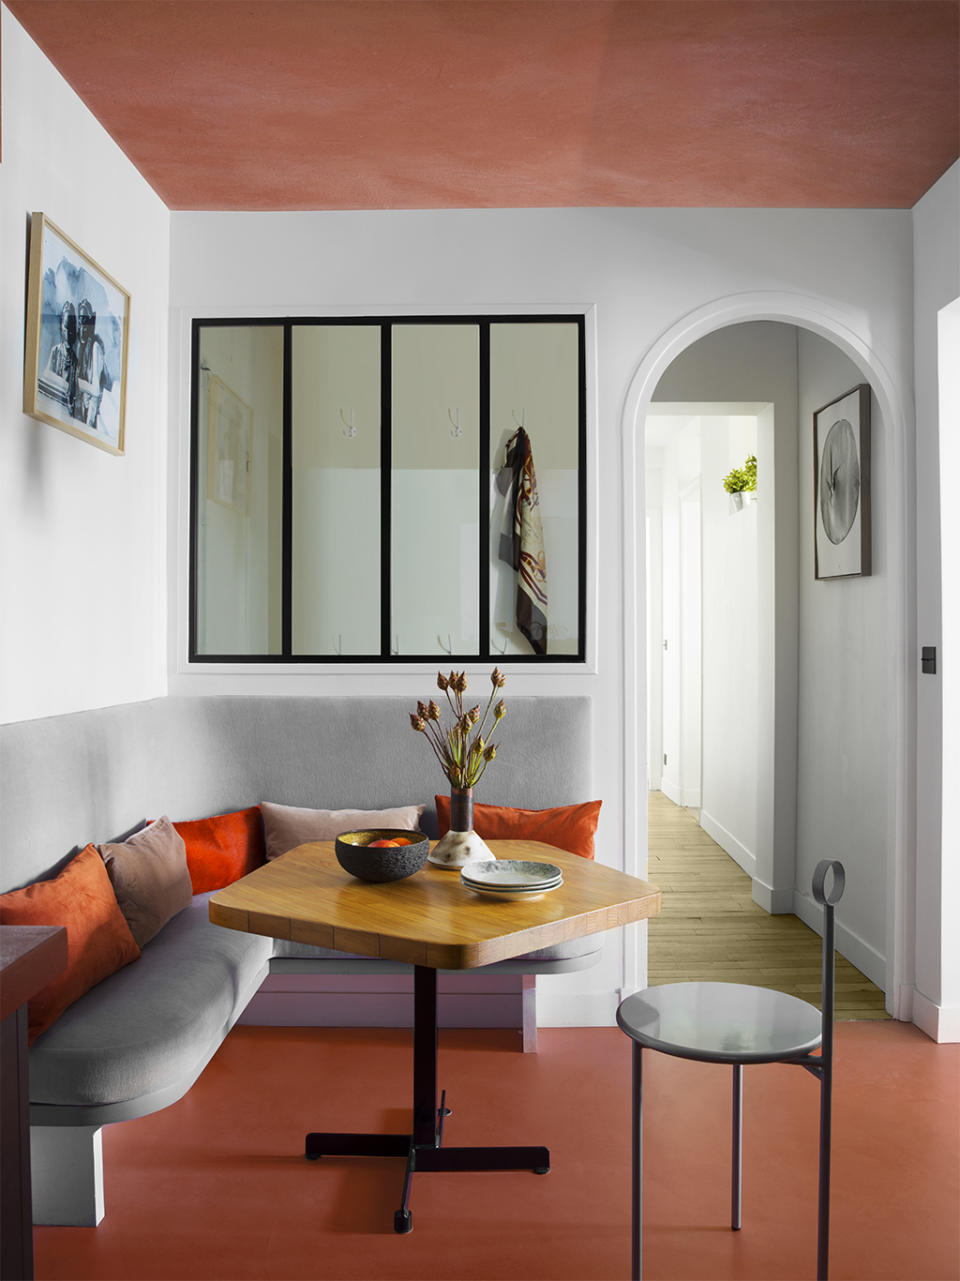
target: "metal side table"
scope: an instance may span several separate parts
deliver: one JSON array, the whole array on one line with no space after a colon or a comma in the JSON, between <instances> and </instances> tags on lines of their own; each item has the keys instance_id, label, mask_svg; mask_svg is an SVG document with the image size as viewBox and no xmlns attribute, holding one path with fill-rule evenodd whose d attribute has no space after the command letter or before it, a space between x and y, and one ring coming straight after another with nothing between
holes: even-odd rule
<instances>
[{"instance_id":1,"label":"metal side table","mask_svg":"<svg viewBox=\"0 0 960 1281\"><path fill-rule=\"evenodd\" d=\"M817 1281L826 1281L828 1270L831 1117L834 999L834 907L843 893L845 877L842 863L825 859L818 864L813 877L813 897L824 909L822 964L822 1012L807 1002L775 990L729 983L679 983L652 987L626 998L618 1008L617 1023L633 1042L632 1278L641 1278L642 1230L642 1055L644 1048L687 1059L733 1065L731 1229L741 1228L742 1138L742 1068L744 1064L781 1062L798 1064L820 1080L820 1135ZM832 871L832 887L826 891L826 879Z\"/></svg>"}]
</instances>

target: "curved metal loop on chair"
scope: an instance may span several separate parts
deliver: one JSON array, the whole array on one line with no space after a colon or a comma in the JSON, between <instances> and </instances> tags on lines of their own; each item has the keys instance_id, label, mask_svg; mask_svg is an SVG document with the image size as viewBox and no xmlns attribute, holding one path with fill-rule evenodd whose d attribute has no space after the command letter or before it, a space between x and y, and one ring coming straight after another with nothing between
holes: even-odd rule
<instances>
[{"instance_id":1,"label":"curved metal loop on chair","mask_svg":"<svg viewBox=\"0 0 960 1281\"><path fill-rule=\"evenodd\" d=\"M826 859L819 862L813 874L812 893L817 903L824 906L833 906L839 901L843 894L845 885L845 871L842 863L837 860L830 860ZM825 891L825 882L829 871L833 871L833 882L829 896Z\"/></svg>"}]
</instances>

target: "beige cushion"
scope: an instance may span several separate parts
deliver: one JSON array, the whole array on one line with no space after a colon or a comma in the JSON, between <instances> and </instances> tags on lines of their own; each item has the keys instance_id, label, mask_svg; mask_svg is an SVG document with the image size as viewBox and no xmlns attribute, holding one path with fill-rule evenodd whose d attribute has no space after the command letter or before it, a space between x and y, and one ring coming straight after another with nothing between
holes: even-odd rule
<instances>
[{"instance_id":1,"label":"beige cushion","mask_svg":"<svg viewBox=\"0 0 960 1281\"><path fill-rule=\"evenodd\" d=\"M192 902L191 878L187 865L185 843L167 816L163 816L122 843L107 843L99 846L118 904L138 945L142 947L154 937L170 919Z\"/></svg>"},{"instance_id":2,"label":"beige cushion","mask_svg":"<svg viewBox=\"0 0 960 1281\"><path fill-rule=\"evenodd\" d=\"M415 831L425 806L418 805L378 810L323 810L281 805L263 801L261 805L267 860L275 859L287 851L307 842L333 840L343 832L371 828L392 828Z\"/></svg>"}]
</instances>

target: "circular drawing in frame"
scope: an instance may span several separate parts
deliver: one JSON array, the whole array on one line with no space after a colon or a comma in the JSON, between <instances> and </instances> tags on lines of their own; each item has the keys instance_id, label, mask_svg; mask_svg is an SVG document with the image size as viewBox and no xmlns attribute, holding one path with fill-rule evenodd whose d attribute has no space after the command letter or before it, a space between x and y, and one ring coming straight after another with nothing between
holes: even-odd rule
<instances>
[{"instance_id":1,"label":"circular drawing in frame","mask_svg":"<svg viewBox=\"0 0 960 1281\"><path fill-rule=\"evenodd\" d=\"M819 480L819 501L821 517L826 535L833 544L840 544L848 535L855 519L859 504L861 477L855 434L849 421L843 417L830 426L821 457Z\"/></svg>"}]
</instances>

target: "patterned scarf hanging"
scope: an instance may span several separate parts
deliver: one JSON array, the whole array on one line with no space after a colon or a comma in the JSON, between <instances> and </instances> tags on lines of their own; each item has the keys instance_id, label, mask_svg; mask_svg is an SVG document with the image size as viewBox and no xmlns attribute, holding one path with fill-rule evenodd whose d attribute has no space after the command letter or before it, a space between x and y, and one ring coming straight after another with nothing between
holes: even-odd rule
<instances>
[{"instance_id":1,"label":"patterned scarf hanging","mask_svg":"<svg viewBox=\"0 0 960 1281\"><path fill-rule=\"evenodd\" d=\"M497 486L501 493L509 493L505 524L500 540L499 557L516 571L516 623L536 654L545 655L547 651L547 585L545 555L540 507L530 439L523 428L518 428L506 445L505 463L498 473Z\"/></svg>"}]
</instances>

